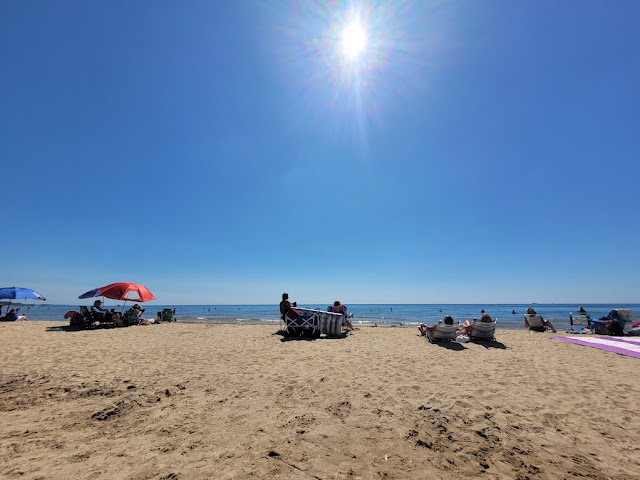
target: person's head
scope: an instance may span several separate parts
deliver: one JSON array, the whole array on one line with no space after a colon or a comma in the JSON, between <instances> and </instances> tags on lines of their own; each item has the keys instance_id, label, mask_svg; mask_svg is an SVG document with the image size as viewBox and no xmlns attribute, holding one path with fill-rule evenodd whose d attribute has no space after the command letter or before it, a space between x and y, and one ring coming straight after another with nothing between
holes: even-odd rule
<instances>
[{"instance_id":1,"label":"person's head","mask_svg":"<svg viewBox=\"0 0 640 480\"><path fill-rule=\"evenodd\" d=\"M94 302L94 306L95 306L99 307L102 303L102 301L98 299L99 300L95 300Z\"/></svg>"},{"instance_id":2,"label":"person's head","mask_svg":"<svg viewBox=\"0 0 640 480\"><path fill-rule=\"evenodd\" d=\"M527 314L532 315L536 315L536 311L531 307L528 307L527 310Z\"/></svg>"},{"instance_id":3,"label":"person's head","mask_svg":"<svg viewBox=\"0 0 640 480\"><path fill-rule=\"evenodd\" d=\"M444 317L444 323L448 325L453 325L454 321L452 317L453 316L448 315Z\"/></svg>"},{"instance_id":4,"label":"person's head","mask_svg":"<svg viewBox=\"0 0 640 480\"><path fill-rule=\"evenodd\" d=\"M282 299L285 300L287 300L289 297L288 293L283 293L282 295Z\"/></svg>"},{"instance_id":5,"label":"person's head","mask_svg":"<svg viewBox=\"0 0 640 480\"><path fill-rule=\"evenodd\" d=\"M485 312L485 310L483 309L481 309L481 314L484 314Z\"/></svg>"},{"instance_id":6,"label":"person's head","mask_svg":"<svg viewBox=\"0 0 640 480\"><path fill-rule=\"evenodd\" d=\"M585 312L585 308L584 310L583 306L579 306L579 311L581 312Z\"/></svg>"},{"instance_id":7,"label":"person's head","mask_svg":"<svg viewBox=\"0 0 640 480\"><path fill-rule=\"evenodd\" d=\"M336 301L338 300L334 301L334 306L340 306L341 302L340 304L340 301Z\"/></svg>"},{"instance_id":8,"label":"person's head","mask_svg":"<svg viewBox=\"0 0 640 480\"><path fill-rule=\"evenodd\" d=\"M137 310L141 311L143 310L141 306L140 308L140 305L136 304L134 304L132 308Z\"/></svg>"}]
</instances>

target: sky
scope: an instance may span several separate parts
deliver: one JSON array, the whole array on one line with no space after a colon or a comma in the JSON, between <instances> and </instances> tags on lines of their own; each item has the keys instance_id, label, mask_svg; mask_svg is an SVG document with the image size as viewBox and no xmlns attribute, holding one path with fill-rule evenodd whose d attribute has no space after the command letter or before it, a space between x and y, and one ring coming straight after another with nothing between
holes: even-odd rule
<instances>
[{"instance_id":1,"label":"sky","mask_svg":"<svg viewBox=\"0 0 640 480\"><path fill-rule=\"evenodd\" d=\"M338 299L346 303L585 303L640 302L640 48L640 2L635 0L445 1L312 2L308 1L117 1L5 0L0 3L0 168L3 225L0 285L35 288L52 303L75 304L85 291L120 280L145 284L162 304L276 304L284 291L299 302L324 303Z\"/></svg>"}]
</instances>

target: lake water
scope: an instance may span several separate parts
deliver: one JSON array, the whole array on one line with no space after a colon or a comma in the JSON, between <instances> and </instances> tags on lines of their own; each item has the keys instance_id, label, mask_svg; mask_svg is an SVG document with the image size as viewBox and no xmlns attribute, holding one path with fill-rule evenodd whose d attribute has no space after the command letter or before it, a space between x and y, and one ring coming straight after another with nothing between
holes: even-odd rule
<instances>
[{"instance_id":1,"label":"lake water","mask_svg":"<svg viewBox=\"0 0 640 480\"><path fill-rule=\"evenodd\" d=\"M447 315L451 315L457 322L480 317L480 309L485 309L493 318L497 319L499 328L515 329L523 327L523 315L528 307L532 307L546 319L551 320L559 331L568 325L570 312L576 313L579 305L573 304L348 304L348 313L354 313L353 323L368 326L374 325L385 326L414 327L422 323L433 324ZM204 323L273 324L278 324L280 316L278 305L162 305L151 302L143 305L145 318L153 318L162 308L176 308L176 315L179 322ZM63 321L67 310L78 309L78 305L51 305L44 303L35 305L21 306L20 313L26 313L29 319ZM637 319L640 312L640 304L621 304L582 304L594 320L604 316L615 308L626 308L631 310ZM326 309L328 305L322 304L299 304L298 307ZM105 307L121 310L122 306L107 299ZM7 311L5 306L1 312Z\"/></svg>"}]
</instances>

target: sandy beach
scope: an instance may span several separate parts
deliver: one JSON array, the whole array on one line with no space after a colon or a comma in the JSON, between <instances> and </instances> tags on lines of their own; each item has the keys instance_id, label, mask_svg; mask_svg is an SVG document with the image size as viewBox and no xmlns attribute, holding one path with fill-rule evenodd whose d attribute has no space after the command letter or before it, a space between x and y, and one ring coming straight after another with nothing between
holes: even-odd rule
<instances>
[{"instance_id":1,"label":"sandy beach","mask_svg":"<svg viewBox=\"0 0 640 480\"><path fill-rule=\"evenodd\" d=\"M276 326L184 324L167 324L86 331L64 331L62 322L32 322L0 323L0 478L120 479L265 478L323 479L420 478L555 479L559 478L640 479L640 435L638 359L548 339L547 335L523 331L498 331L498 344L431 345L412 328L362 328L344 338L284 341Z\"/></svg>"}]
</instances>

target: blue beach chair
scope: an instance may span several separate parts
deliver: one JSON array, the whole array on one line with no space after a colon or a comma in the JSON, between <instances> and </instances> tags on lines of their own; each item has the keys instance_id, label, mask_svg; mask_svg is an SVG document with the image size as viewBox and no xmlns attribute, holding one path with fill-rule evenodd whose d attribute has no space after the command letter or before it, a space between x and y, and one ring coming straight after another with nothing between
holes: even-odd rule
<instances>
[{"instance_id":1,"label":"blue beach chair","mask_svg":"<svg viewBox=\"0 0 640 480\"><path fill-rule=\"evenodd\" d=\"M588 314L577 314L573 315L570 311L569 320L570 318L570 323L569 328L565 330L568 333L592 333L593 329L593 324Z\"/></svg>"}]
</instances>

